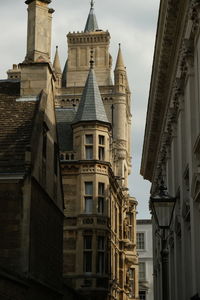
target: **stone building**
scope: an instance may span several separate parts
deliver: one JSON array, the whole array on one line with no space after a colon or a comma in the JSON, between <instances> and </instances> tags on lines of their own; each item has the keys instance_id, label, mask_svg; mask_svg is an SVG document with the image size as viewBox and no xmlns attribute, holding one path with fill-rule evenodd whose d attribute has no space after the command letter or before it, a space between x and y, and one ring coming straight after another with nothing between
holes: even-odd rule
<instances>
[{"instance_id":1,"label":"stone building","mask_svg":"<svg viewBox=\"0 0 200 300\"><path fill-rule=\"evenodd\" d=\"M199 194L200 196L199 165L200 117L199 113L200 107L200 97L199 93L200 87L199 72L200 38L200 1L196 0L188 1L177 1L160 1L160 7L152 75L150 90L141 170L142 176L152 182L151 192L155 193L158 188L160 178L164 178L169 194L176 197L176 204L170 232L167 240L169 255L169 289L170 299L177 300L200 299L200 262L199 249L200 225ZM161 244L155 233L156 228L155 221L153 225L154 251L155 300L161 300L161 267L160 254Z\"/></svg>"},{"instance_id":2,"label":"stone building","mask_svg":"<svg viewBox=\"0 0 200 300\"><path fill-rule=\"evenodd\" d=\"M153 294L153 261L152 240L152 221L148 219L137 219L137 220L136 243L137 247L139 263L139 296L140 300L152 300L154 299Z\"/></svg>"},{"instance_id":3,"label":"stone building","mask_svg":"<svg viewBox=\"0 0 200 300\"><path fill-rule=\"evenodd\" d=\"M136 248L136 200L128 195L128 176L131 170L130 143L131 115L131 96L128 84L126 69L123 60L120 46L114 72L114 84L111 77L112 59L109 50L110 36L109 32L99 29L92 2L91 7L84 31L67 34L68 55L64 69L62 73L57 48L54 63L54 67L57 78L56 112L57 118L60 149L61 166L64 194L64 211L65 215L64 228L64 279L67 284L73 287L88 299L136 299L138 295L138 270Z\"/></svg>"},{"instance_id":4,"label":"stone building","mask_svg":"<svg viewBox=\"0 0 200 300\"><path fill-rule=\"evenodd\" d=\"M50 62L50 37L46 36L46 41L43 35L49 32L52 10L49 9L47 1L26 1L28 8L28 32L27 55L23 63L8 71L8 80L0 80L0 194L0 299L5 300L10 299L14 300L53 299L57 300L62 298L63 283L62 278L63 213L63 202L62 187L60 171L54 102L56 78ZM43 22L43 32L40 27L35 25L38 17ZM43 44L39 45L42 40Z\"/></svg>"},{"instance_id":5,"label":"stone building","mask_svg":"<svg viewBox=\"0 0 200 300\"><path fill-rule=\"evenodd\" d=\"M114 73L114 85L111 76L112 58L109 52L110 35L108 31L99 30L94 11L94 4L91 0L91 6L84 32L68 33L68 57L62 73L57 47L53 65L50 58L51 46L51 21L54 10L48 7L52 0L27 0L28 14L27 52L24 62L8 70L8 79L0 82L1 131L0 168L0 221L3 229L0 233L0 293L1 299L24 300L43 299L84 299L113 299L122 300L138 298L138 260L136 250L136 200L128 194L128 176L131 171L130 142L131 120L131 97L126 70L123 61L121 47L119 50ZM63 231L63 207L64 209L64 234ZM59 153L61 164L57 161Z\"/></svg>"}]
</instances>

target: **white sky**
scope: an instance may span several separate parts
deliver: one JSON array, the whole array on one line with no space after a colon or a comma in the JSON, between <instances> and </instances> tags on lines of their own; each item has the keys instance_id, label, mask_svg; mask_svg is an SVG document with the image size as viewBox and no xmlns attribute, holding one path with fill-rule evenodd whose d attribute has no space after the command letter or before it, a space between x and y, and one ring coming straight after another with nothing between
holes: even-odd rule
<instances>
[{"instance_id":1,"label":"white sky","mask_svg":"<svg viewBox=\"0 0 200 300\"><path fill-rule=\"evenodd\" d=\"M113 58L113 65L115 64L118 48L118 43L121 43L124 61L127 67L129 83L132 93L132 167L132 173L129 179L130 196L135 196L138 201L138 218L149 218L148 204L150 184L139 175L140 169L142 149L147 105L152 63L158 12L159 0L128 0L124 1L118 0L96 0L95 7L95 11L98 23L100 29L106 30L108 29L111 35L111 43L110 52ZM0 64L0 79L6 78L6 72L13 64L22 62L25 56L26 50L27 17L26 6L22 0L0 0L0 19L1 31L0 54L1 59ZM58 44L61 63L63 67L67 56L67 49L66 34L70 31L83 31L89 11L89 0L53 0L50 6L56 10L53 16L53 25L52 54Z\"/></svg>"}]
</instances>

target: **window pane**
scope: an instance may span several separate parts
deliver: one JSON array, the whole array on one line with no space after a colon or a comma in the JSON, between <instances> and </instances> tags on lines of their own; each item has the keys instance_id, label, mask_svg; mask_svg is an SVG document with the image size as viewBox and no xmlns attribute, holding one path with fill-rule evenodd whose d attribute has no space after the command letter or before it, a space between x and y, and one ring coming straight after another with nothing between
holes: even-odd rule
<instances>
[{"instance_id":1,"label":"window pane","mask_svg":"<svg viewBox=\"0 0 200 300\"><path fill-rule=\"evenodd\" d=\"M105 268L104 259L104 252L98 252L97 257L97 273L101 273L100 274L104 273L104 266Z\"/></svg>"},{"instance_id":2,"label":"window pane","mask_svg":"<svg viewBox=\"0 0 200 300\"><path fill-rule=\"evenodd\" d=\"M93 146L87 146L85 147L86 153L86 159L88 160L93 159Z\"/></svg>"},{"instance_id":3,"label":"window pane","mask_svg":"<svg viewBox=\"0 0 200 300\"><path fill-rule=\"evenodd\" d=\"M104 212L104 198L100 197L98 199L98 213L99 213L103 214Z\"/></svg>"},{"instance_id":4,"label":"window pane","mask_svg":"<svg viewBox=\"0 0 200 300\"><path fill-rule=\"evenodd\" d=\"M92 198L90 197L85 197L85 212L88 213L92 213Z\"/></svg>"},{"instance_id":5,"label":"window pane","mask_svg":"<svg viewBox=\"0 0 200 300\"><path fill-rule=\"evenodd\" d=\"M99 236L98 239L98 250L105 250L105 238L103 236Z\"/></svg>"},{"instance_id":6,"label":"window pane","mask_svg":"<svg viewBox=\"0 0 200 300\"><path fill-rule=\"evenodd\" d=\"M93 193L93 183L91 182L85 182L85 194L88 195L92 195Z\"/></svg>"},{"instance_id":7,"label":"window pane","mask_svg":"<svg viewBox=\"0 0 200 300\"><path fill-rule=\"evenodd\" d=\"M104 147L99 147L99 160L104 160Z\"/></svg>"},{"instance_id":8,"label":"window pane","mask_svg":"<svg viewBox=\"0 0 200 300\"><path fill-rule=\"evenodd\" d=\"M98 194L100 195L104 195L104 192L105 188L103 187L105 187L104 183L100 183L99 181L98 188Z\"/></svg>"},{"instance_id":9,"label":"window pane","mask_svg":"<svg viewBox=\"0 0 200 300\"><path fill-rule=\"evenodd\" d=\"M144 262L140 262L139 265L139 280L145 280L145 263Z\"/></svg>"},{"instance_id":10,"label":"window pane","mask_svg":"<svg viewBox=\"0 0 200 300\"><path fill-rule=\"evenodd\" d=\"M92 272L92 251L87 251L89 252L84 252L84 259L83 266L84 272Z\"/></svg>"},{"instance_id":11,"label":"window pane","mask_svg":"<svg viewBox=\"0 0 200 300\"><path fill-rule=\"evenodd\" d=\"M137 233L136 238L137 236L137 242L136 240L137 245L137 249L140 250L144 250L145 248L145 246L144 233Z\"/></svg>"},{"instance_id":12,"label":"window pane","mask_svg":"<svg viewBox=\"0 0 200 300\"><path fill-rule=\"evenodd\" d=\"M85 138L86 139L85 142L87 144L93 144L93 135L86 135Z\"/></svg>"},{"instance_id":13,"label":"window pane","mask_svg":"<svg viewBox=\"0 0 200 300\"><path fill-rule=\"evenodd\" d=\"M92 236L84 236L84 249L92 249Z\"/></svg>"},{"instance_id":14,"label":"window pane","mask_svg":"<svg viewBox=\"0 0 200 300\"><path fill-rule=\"evenodd\" d=\"M146 300L146 292L144 291L140 291L139 294L140 300Z\"/></svg>"},{"instance_id":15,"label":"window pane","mask_svg":"<svg viewBox=\"0 0 200 300\"><path fill-rule=\"evenodd\" d=\"M105 143L105 137L101 135L99 135L99 143L100 145L104 145Z\"/></svg>"}]
</instances>

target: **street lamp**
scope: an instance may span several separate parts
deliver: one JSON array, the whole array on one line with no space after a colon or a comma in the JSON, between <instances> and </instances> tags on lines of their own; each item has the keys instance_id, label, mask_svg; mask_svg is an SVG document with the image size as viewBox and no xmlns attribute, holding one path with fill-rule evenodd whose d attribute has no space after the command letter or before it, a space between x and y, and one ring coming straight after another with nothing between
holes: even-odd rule
<instances>
[{"instance_id":1,"label":"street lamp","mask_svg":"<svg viewBox=\"0 0 200 300\"><path fill-rule=\"evenodd\" d=\"M168 194L167 189L164 184L164 183L163 179L159 188L159 192L153 196L150 196L150 206L152 210L152 213L159 229L161 229L161 235L160 235L162 248L161 248L162 270L162 300L169 300L169 284L168 263L168 256L169 254L167 244L167 238L166 231L170 229L171 221L172 221L173 213L175 207L176 199L175 197L172 197Z\"/></svg>"}]
</instances>

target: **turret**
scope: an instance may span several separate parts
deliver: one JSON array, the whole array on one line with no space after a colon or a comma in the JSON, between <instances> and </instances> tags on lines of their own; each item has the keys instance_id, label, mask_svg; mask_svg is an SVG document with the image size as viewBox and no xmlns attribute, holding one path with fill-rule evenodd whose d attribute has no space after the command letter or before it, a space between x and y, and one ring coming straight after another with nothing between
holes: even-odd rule
<instances>
[{"instance_id":1,"label":"turret","mask_svg":"<svg viewBox=\"0 0 200 300\"><path fill-rule=\"evenodd\" d=\"M96 78L95 72L93 67L94 63L93 59L91 59L90 64L90 68L88 76L86 82L78 109L75 119L73 123L74 132L75 150L78 154L77 156L78 160L91 160L108 161L110 160L109 153L109 140L110 124L107 117ZM76 146L76 142L81 135L81 148L79 143Z\"/></svg>"},{"instance_id":2,"label":"turret","mask_svg":"<svg viewBox=\"0 0 200 300\"><path fill-rule=\"evenodd\" d=\"M56 86L57 88L61 88L61 84L62 74L60 62L58 51L58 46L56 46L56 50L54 59L53 66L55 72L56 78Z\"/></svg>"},{"instance_id":3,"label":"turret","mask_svg":"<svg viewBox=\"0 0 200 300\"><path fill-rule=\"evenodd\" d=\"M126 71L124 63L121 49L121 45L119 43L119 48L114 72L115 82L115 96L113 105L114 111L113 139L113 151L116 158L115 169L115 174L123 179L119 182L124 186L127 187L128 183L127 179L130 172L129 156L130 146L130 122L129 118L130 112L130 93Z\"/></svg>"},{"instance_id":4,"label":"turret","mask_svg":"<svg viewBox=\"0 0 200 300\"><path fill-rule=\"evenodd\" d=\"M97 80L99 86L103 86L112 85L111 74L111 64L112 59L109 53L110 35L108 31L104 31L99 29L94 11L94 3L95 2L91 1L91 5L85 28L83 32L78 32L68 33L67 37L68 41L68 60L67 71L64 75L63 71L63 83L67 88L76 86L77 87L84 87L87 76L89 71L90 51L92 45L94 53L95 61L95 65L94 67Z\"/></svg>"},{"instance_id":5,"label":"turret","mask_svg":"<svg viewBox=\"0 0 200 300\"><path fill-rule=\"evenodd\" d=\"M124 65L121 48L121 45L119 44L118 56L117 57L115 69L114 73L115 81L116 93L126 93L127 80L126 77L126 69Z\"/></svg>"}]
</instances>

